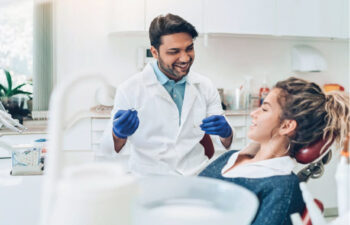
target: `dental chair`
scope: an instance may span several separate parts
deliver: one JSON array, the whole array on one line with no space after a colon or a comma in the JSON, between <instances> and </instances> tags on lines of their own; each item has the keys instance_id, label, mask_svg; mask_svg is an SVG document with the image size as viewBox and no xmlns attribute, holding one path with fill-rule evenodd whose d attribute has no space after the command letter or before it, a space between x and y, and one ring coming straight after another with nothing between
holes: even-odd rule
<instances>
[{"instance_id":1,"label":"dental chair","mask_svg":"<svg viewBox=\"0 0 350 225\"><path fill-rule=\"evenodd\" d=\"M304 148L299 151L298 152L295 157L298 163L303 164L307 164L307 166L300 170L297 175L300 182L307 182L311 178L315 179L319 178L323 175L324 171L324 165L330 162L332 156L332 152L330 148L333 141L326 146L324 151L321 153L322 147L326 145L326 140L321 139L313 143L307 147ZM200 142L204 148L205 154L210 160L215 152L213 143L209 134L205 134ZM301 217L304 225L312 225L310 217L306 206L302 213ZM321 201L317 199L313 199L322 212L324 211L324 207Z\"/></svg>"},{"instance_id":2,"label":"dental chair","mask_svg":"<svg viewBox=\"0 0 350 225\"><path fill-rule=\"evenodd\" d=\"M307 147L304 148L299 151L298 152L295 157L298 163L305 164L309 164L297 173L300 182L307 182L311 178L315 179L319 178L323 175L324 171L324 165L330 162L332 156L332 152L330 147L333 141L326 145L327 140L321 139L313 143ZM302 213L301 217L304 225L312 225L310 217L306 206ZM319 199L314 199L316 204L323 213L324 210L323 204ZM325 150L322 153L323 146Z\"/></svg>"},{"instance_id":3,"label":"dental chair","mask_svg":"<svg viewBox=\"0 0 350 225\"><path fill-rule=\"evenodd\" d=\"M215 152L213 143L210 136L211 135L205 134L201 140L200 143L204 148L205 155L210 159L213 157L214 153Z\"/></svg>"}]
</instances>

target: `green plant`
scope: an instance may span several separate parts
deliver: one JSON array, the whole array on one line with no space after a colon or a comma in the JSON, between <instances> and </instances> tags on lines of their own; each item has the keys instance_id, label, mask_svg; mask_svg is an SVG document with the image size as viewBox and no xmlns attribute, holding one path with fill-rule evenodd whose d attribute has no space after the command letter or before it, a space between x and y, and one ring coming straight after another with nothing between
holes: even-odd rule
<instances>
[{"instance_id":1,"label":"green plant","mask_svg":"<svg viewBox=\"0 0 350 225\"><path fill-rule=\"evenodd\" d=\"M12 79L11 75L9 71L5 69L2 69L4 72L6 76L7 83L7 87L3 86L5 85L0 84L0 97L9 97L20 94L27 95L29 98L32 93L30 92L25 91L21 90L22 87L29 83L24 83L20 84L13 88L12 87Z\"/></svg>"}]
</instances>

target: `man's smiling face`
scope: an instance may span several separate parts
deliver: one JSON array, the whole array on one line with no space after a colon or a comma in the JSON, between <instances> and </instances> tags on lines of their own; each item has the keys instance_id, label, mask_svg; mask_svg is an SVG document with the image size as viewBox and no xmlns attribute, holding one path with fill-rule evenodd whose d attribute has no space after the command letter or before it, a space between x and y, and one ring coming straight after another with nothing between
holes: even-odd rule
<instances>
[{"instance_id":1,"label":"man's smiling face","mask_svg":"<svg viewBox=\"0 0 350 225\"><path fill-rule=\"evenodd\" d=\"M161 37L161 44L158 50L152 46L151 51L153 55L158 61L158 65L161 71L170 79L177 81L188 74L189 71L195 57L193 40L190 34L186 33L175 33L173 34L165 35Z\"/></svg>"}]
</instances>

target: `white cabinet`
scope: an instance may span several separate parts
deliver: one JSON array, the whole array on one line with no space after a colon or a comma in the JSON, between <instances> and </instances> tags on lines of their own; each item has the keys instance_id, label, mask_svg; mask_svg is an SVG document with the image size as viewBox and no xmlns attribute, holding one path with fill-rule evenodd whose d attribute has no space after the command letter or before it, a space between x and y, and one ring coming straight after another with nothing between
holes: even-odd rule
<instances>
[{"instance_id":1,"label":"white cabinet","mask_svg":"<svg viewBox=\"0 0 350 225\"><path fill-rule=\"evenodd\" d=\"M349 38L349 0L320 0L320 12L321 10L320 19L320 32L322 37Z\"/></svg>"},{"instance_id":2,"label":"white cabinet","mask_svg":"<svg viewBox=\"0 0 350 225\"><path fill-rule=\"evenodd\" d=\"M110 120L106 117L100 118L88 117L80 120L71 127L64 131L63 146L63 150L75 151L98 150L100 145L100 140L102 136L103 132L107 125ZM4 142L9 145L30 144L34 142L35 140L43 138L49 138L45 129L40 133L30 133L18 134L13 132L13 134L4 134L0 138L0 142ZM8 152L0 148L0 157L6 157L10 156Z\"/></svg>"},{"instance_id":3,"label":"white cabinet","mask_svg":"<svg viewBox=\"0 0 350 225\"><path fill-rule=\"evenodd\" d=\"M197 32L203 32L203 17L202 0L146 0L146 30L148 30L151 22L156 17L161 14L166 15L167 13L171 13L179 16L191 23L196 28Z\"/></svg>"},{"instance_id":4,"label":"white cabinet","mask_svg":"<svg viewBox=\"0 0 350 225\"><path fill-rule=\"evenodd\" d=\"M243 113L239 114L227 114L226 117L231 126L235 129L235 137L233 141L232 149L235 150L240 150L244 148L248 143L247 132L248 125L250 124L250 119L249 114Z\"/></svg>"},{"instance_id":5,"label":"white cabinet","mask_svg":"<svg viewBox=\"0 0 350 225\"><path fill-rule=\"evenodd\" d=\"M91 150L95 152L99 151L101 140L103 133L106 128L108 123L110 120L108 116L96 117L93 116L82 120L71 128L65 133L64 148L66 150Z\"/></svg>"},{"instance_id":6,"label":"white cabinet","mask_svg":"<svg viewBox=\"0 0 350 225\"><path fill-rule=\"evenodd\" d=\"M89 118L79 120L76 124L65 131L64 130L63 149L65 150L87 150L91 149L91 119Z\"/></svg>"},{"instance_id":7,"label":"white cabinet","mask_svg":"<svg viewBox=\"0 0 350 225\"><path fill-rule=\"evenodd\" d=\"M104 118L92 118L91 121L91 148L94 152L98 152L100 148L101 139L103 135L104 130L106 129L108 122L110 122L110 119Z\"/></svg>"},{"instance_id":8,"label":"white cabinet","mask_svg":"<svg viewBox=\"0 0 350 225\"><path fill-rule=\"evenodd\" d=\"M233 140L233 143L230 149L231 150L242 150L249 142L249 140L247 136L248 127L250 123L251 120L249 114L246 112L233 112L227 111L225 115L230 125L234 128L235 132L235 136ZM220 139L219 137L214 135L215 136L211 136L216 154L216 156L220 155L223 152L227 151L221 143Z\"/></svg>"},{"instance_id":9,"label":"white cabinet","mask_svg":"<svg viewBox=\"0 0 350 225\"><path fill-rule=\"evenodd\" d=\"M111 33L135 32L144 32L146 28L145 27L145 0L112 0L111 12L111 16L109 20L111 27Z\"/></svg>"},{"instance_id":10,"label":"white cabinet","mask_svg":"<svg viewBox=\"0 0 350 225\"><path fill-rule=\"evenodd\" d=\"M151 21L157 16L163 14L172 13L181 16L195 26L198 32L202 32L203 26L202 19L203 15L202 10L202 0L163 0L112 0L111 16L109 19L111 26L111 33L121 34L126 33L134 34L136 33L147 34Z\"/></svg>"},{"instance_id":11,"label":"white cabinet","mask_svg":"<svg viewBox=\"0 0 350 225\"><path fill-rule=\"evenodd\" d=\"M144 34L148 31L151 21L157 16L161 14L173 13L182 17L195 26L199 33L220 34L276 35L287 36L314 37L339 38L349 38L349 0L239 0L110 0L113 4L111 16L109 20L112 24L111 32L132 34L136 32Z\"/></svg>"},{"instance_id":12,"label":"white cabinet","mask_svg":"<svg viewBox=\"0 0 350 225\"><path fill-rule=\"evenodd\" d=\"M285 0L283 1L278 1L278 7L277 14L278 22L277 29L279 35L306 36L320 36L320 9L319 5L318 0L306 0L308 1L300 0Z\"/></svg>"},{"instance_id":13,"label":"white cabinet","mask_svg":"<svg viewBox=\"0 0 350 225\"><path fill-rule=\"evenodd\" d=\"M205 0L204 9L205 14L204 19L205 33L220 33L243 34L275 34L275 11L276 13L275 4L275 0L209 0Z\"/></svg>"},{"instance_id":14,"label":"white cabinet","mask_svg":"<svg viewBox=\"0 0 350 225\"><path fill-rule=\"evenodd\" d=\"M314 37L326 37L347 38L347 20L348 22L347 13L347 6L348 0L284 0L282 1L277 1L277 34L280 35Z\"/></svg>"}]
</instances>

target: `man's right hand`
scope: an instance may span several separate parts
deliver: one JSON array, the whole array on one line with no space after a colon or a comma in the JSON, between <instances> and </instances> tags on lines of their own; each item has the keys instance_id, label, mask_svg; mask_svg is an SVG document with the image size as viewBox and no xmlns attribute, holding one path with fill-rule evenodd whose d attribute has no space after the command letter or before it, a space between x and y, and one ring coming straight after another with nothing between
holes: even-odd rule
<instances>
[{"instance_id":1,"label":"man's right hand","mask_svg":"<svg viewBox=\"0 0 350 225\"><path fill-rule=\"evenodd\" d=\"M137 111L136 110L132 110L128 109L130 110L120 110L114 115L113 126L113 131L114 135L120 138L125 139L129 136L133 134L135 132L139 125L139 119L137 115Z\"/></svg>"}]
</instances>

